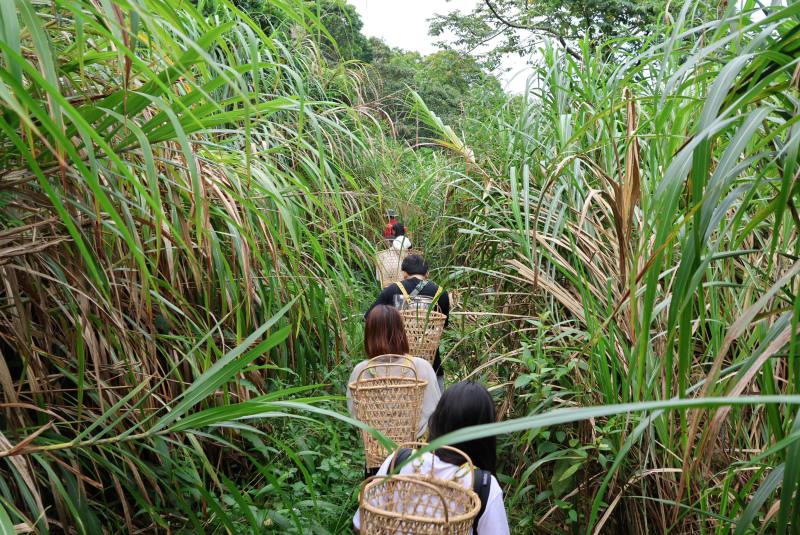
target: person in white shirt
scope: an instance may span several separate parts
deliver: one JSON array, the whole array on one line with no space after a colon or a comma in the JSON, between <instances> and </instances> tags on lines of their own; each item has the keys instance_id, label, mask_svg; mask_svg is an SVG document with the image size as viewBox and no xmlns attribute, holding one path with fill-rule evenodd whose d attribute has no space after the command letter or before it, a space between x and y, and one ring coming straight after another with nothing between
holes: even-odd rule
<instances>
[{"instance_id":1,"label":"person in white shirt","mask_svg":"<svg viewBox=\"0 0 800 535\"><path fill-rule=\"evenodd\" d=\"M484 386L478 383L464 381L450 387L443 395L429 421L430 441L461 428L495 422L495 408L491 396ZM471 532L475 535L510 535L502 490L494 474L496 467L496 440L493 436L452 445L468 455L481 475L489 472L488 492L483 491L481 510ZM474 475L464 468L465 459L454 451L441 449L433 453L427 453L401 466L399 474L422 473L428 475L433 467L434 477L459 481L467 488L475 488L473 479ZM378 470L377 475L387 475L395 453L389 456ZM356 530L360 531L360 513L356 512L352 522Z\"/></svg>"},{"instance_id":2,"label":"person in white shirt","mask_svg":"<svg viewBox=\"0 0 800 535\"><path fill-rule=\"evenodd\" d=\"M416 438L422 438L428 429L428 419L434 411L441 396L436 375L430 363L422 358L409 356L409 346L402 319L397 309L388 305L377 305L368 313L365 324L364 347L368 359L357 364L350 376L348 385L357 380L362 370L372 363L390 364L395 363L410 365L415 369L417 378L428 382L424 391ZM349 413L355 418L354 406L350 390L347 387L347 400ZM410 370L397 366L397 373L408 374ZM386 373L394 373L390 366L386 366Z\"/></svg>"},{"instance_id":3,"label":"person in white shirt","mask_svg":"<svg viewBox=\"0 0 800 535\"><path fill-rule=\"evenodd\" d=\"M406 250L411 248L411 242L409 238L405 235L401 235L392 240L392 245L393 249L398 250Z\"/></svg>"}]
</instances>

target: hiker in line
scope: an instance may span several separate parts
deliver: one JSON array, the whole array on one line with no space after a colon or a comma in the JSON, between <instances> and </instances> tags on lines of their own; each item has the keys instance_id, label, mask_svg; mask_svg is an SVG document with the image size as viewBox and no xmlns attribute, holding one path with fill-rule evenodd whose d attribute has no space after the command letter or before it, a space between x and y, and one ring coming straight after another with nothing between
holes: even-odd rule
<instances>
[{"instance_id":1,"label":"hiker in line","mask_svg":"<svg viewBox=\"0 0 800 535\"><path fill-rule=\"evenodd\" d=\"M404 292L411 297L420 296L429 300L435 299L434 308L449 317L445 323L445 329L449 323L450 303L448 292L441 290L438 285L428 280L428 266L420 255L410 255L402 260L401 268L403 281L392 284L383 289L374 303L366 313L365 318L369 316L370 312L378 305L388 305L403 308L405 297ZM444 391L444 374L438 348L433 364L433 368L436 373L440 391ZM402 291L398 285L404 286Z\"/></svg>"},{"instance_id":2,"label":"hiker in line","mask_svg":"<svg viewBox=\"0 0 800 535\"><path fill-rule=\"evenodd\" d=\"M363 361L356 365L348 381L348 385L358 379L360 373L367 365L377 363L390 363L395 362L413 366L417 374L417 378L428 382L423 395L421 411L416 438L422 438L427 431L428 420L435 409L441 396L434 370L425 359L410 356L408 342L400 314L395 307L384 305L378 305L371 310L367 317L365 326L364 347L368 360ZM349 387L347 390L348 411L355 418L354 407ZM399 373L408 372L402 368L397 368Z\"/></svg>"},{"instance_id":3,"label":"hiker in line","mask_svg":"<svg viewBox=\"0 0 800 535\"><path fill-rule=\"evenodd\" d=\"M392 248L399 251L400 250L411 249L411 242L410 238L406 235L406 227L400 222L396 222L393 227L393 234L395 238L392 243Z\"/></svg>"},{"instance_id":4,"label":"hiker in line","mask_svg":"<svg viewBox=\"0 0 800 535\"><path fill-rule=\"evenodd\" d=\"M412 245L410 239L405 235L400 235L392 241L392 248L398 251L410 249Z\"/></svg>"},{"instance_id":5,"label":"hiker in line","mask_svg":"<svg viewBox=\"0 0 800 535\"><path fill-rule=\"evenodd\" d=\"M387 240L391 242L396 236L394 232L394 226L398 223L397 219L397 215L395 211L389 208L386 213L389 220L384 228L383 233L383 237Z\"/></svg>"},{"instance_id":6,"label":"hiker in line","mask_svg":"<svg viewBox=\"0 0 800 535\"><path fill-rule=\"evenodd\" d=\"M430 474L433 467L434 477L461 482L464 487L473 489L481 500L481 507L472 529L473 535L506 535L510 533L502 490L495 476L497 460L496 451L496 438L492 436L452 445L467 454L474 464L477 471L472 475L462 467L466 461L462 456L450 450L442 449L427 453L401 467L399 474ZM496 419L495 407L490 394L483 385L469 381L464 381L451 386L443 395L429 422L430 431L429 442L449 433L470 426L494 423ZM395 466L402 464L412 454L411 450L401 449L397 454ZM387 458L379 469L376 475L386 475L392 462L393 453ZM352 521L357 531L360 526L360 515L357 511Z\"/></svg>"},{"instance_id":7,"label":"hiker in line","mask_svg":"<svg viewBox=\"0 0 800 535\"><path fill-rule=\"evenodd\" d=\"M393 223L391 227L391 237L395 238L401 235L406 235L406 228L404 224L396 218L395 218Z\"/></svg>"},{"instance_id":8,"label":"hiker in line","mask_svg":"<svg viewBox=\"0 0 800 535\"><path fill-rule=\"evenodd\" d=\"M406 230L405 225L399 221L397 214L393 209L387 209L386 216L388 217L388 221L383 230L383 237L387 242L390 247L400 251L411 248L411 242Z\"/></svg>"}]
</instances>

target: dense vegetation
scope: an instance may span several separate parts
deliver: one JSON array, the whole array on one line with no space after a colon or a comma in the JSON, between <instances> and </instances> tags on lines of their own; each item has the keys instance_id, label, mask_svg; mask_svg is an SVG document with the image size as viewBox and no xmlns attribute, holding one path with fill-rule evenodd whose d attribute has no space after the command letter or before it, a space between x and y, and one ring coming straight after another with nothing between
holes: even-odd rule
<instances>
[{"instance_id":1,"label":"dense vegetation","mask_svg":"<svg viewBox=\"0 0 800 535\"><path fill-rule=\"evenodd\" d=\"M504 421L444 439L499 433L501 479L514 533L794 533L800 530L799 301L800 3L761 8L753 1L716 6L690 0L646 21L654 30L611 40L584 34L543 46L526 95L506 96L475 60L450 49L424 59L362 38L354 11L336 2L248 2L160 0L20 2L0 1L0 390L0 526L3 531L69 532L347 532L362 471L355 422L344 416L343 383L360 352L361 314L376 288L370 264L384 207L399 207L435 269L432 276L459 295L459 311L443 344L448 381L472 377L490 384Z\"/></svg>"},{"instance_id":2,"label":"dense vegetation","mask_svg":"<svg viewBox=\"0 0 800 535\"><path fill-rule=\"evenodd\" d=\"M657 22L659 16L667 16L677 8L659 0L542 0L534 2L526 0L486 0L477 3L469 13L456 10L434 16L430 28L432 36L442 36L451 31L456 45L463 48L483 55L492 64L499 62L503 54L516 54L527 56L535 52L544 39L555 40L571 55L580 60L580 56L572 44L583 39L587 45L593 49L612 39L634 35L644 35L650 31L659 29ZM605 53L613 53L613 48L605 48ZM635 45L635 40L628 43Z\"/></svg>"}]
</instances>

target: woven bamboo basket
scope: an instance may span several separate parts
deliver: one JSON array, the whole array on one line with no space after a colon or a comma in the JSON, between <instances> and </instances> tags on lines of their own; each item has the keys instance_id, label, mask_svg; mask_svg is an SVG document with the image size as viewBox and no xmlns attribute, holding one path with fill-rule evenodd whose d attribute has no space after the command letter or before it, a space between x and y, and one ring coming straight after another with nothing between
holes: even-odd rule
<instances>
[{"instance_id":1,"label":"woven bamboo basket","mask_svg":"<svg viewBox=\"0 0 800 535\"><path fill-rule=\"evenodd\" d=\"M355 381L348 385L352 396L356 417L360 421L379 431L396 443L405 443L415 440L422 407L422 399L428 381L419 379L415 368L408 358L400 355L384 355L371 360L397 357L409 363L385 361L371 363L361 371ZM389 452L371 435L365 430L361 430L365 451L366 467L372 469L381 466Z\"/></svg>"},{"instance_id":2,"label":"woven bamboo basket","mask_svg":"<svg viewBox=\"0 0 800 535\"><path fill-rule=\"evenodd\" d=\"M403 259L410 255L421 255L421 251L414 249L398 250L390 248L378 252L376 256L376 266L378 276L382 289L394 283L402 280L402 274L401 267Z\"/></svg>"},{"instance_id":3,"label":"woven bamboo basket","mask_svg":"<svg viewBox=\"0 0 800 535\"><path fill-rule=\"evenodd\" d=\"M397 250L390 248L377 253L376 265L379 279L383 288L402 279L401 269L402 260L408 255L406 250Z\"/></svg>"},{"instance_id":4,"label":"woven bamboo basket","mask_svg":"<svg viewBox=\"0 0 800 535\"><path fill-rule=\"evenodd\" d=\"M467 488L457 481L447 480L434 477L432 464L430 474L413 474L382 476L375 476L366 480L360 489L359 502L362 534L381 535L413 534L418 535L468 535L480 508L480 499L471 488ZM463 455L472 474L475 474L474 466L468 456L459 450L448 447Z\"/></svg>"},{"instance_id":5,"label":"woven bamboo basket","mask_svg":"<svg viewBox=\"0 0 800 535\"><path fill-rule=\"evenodd\" d=\"M414 307L400 311L408 340L411 355L423 358L433 363L444 328L447 316L442 313L423 307Z\"/></svg>"}]
</instances>

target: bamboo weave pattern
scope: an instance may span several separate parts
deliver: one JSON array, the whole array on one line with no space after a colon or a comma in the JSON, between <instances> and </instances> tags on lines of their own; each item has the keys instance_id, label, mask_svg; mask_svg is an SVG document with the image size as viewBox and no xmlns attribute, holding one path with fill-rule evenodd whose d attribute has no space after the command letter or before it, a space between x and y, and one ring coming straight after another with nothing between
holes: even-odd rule
<instances>
[{"instance_id":1,"label":"bamboo weave pattern","mask_svg":"<svg viewBox=\"0 0 800 535\"><path fill-rule=\"evenodd\" d=\"M401 265L404 258L410 255L420 255L420 251L413 249L401 250L389 249L378 252L376 256L376 265L381 285L384 288L396 282L400 282L402 279Z\"/></svg>"},{"instance_id":2,"label":"bamboo weave pattern","mask_svg":"<svg viewBox=\"0 0 800 535\"><path fill-rule=\"evenodd\" d=\"M403 534L426 535L468 535L480 508L480 500L474 491L466 488L457 482L440 479L425 475L415 474L411 475L396 475L386 478L379 476L367 481L362 488L360 497L361 533L373 535L392 535Z\"/></svg>"},{"instance_id":3,"label":"bamboo weave pattern","mask_svg":"<svg viewBox=\"0 0 800 535\"><path fill-rule=\"evenodd\" d=\"M447 316L442 313L421 307L417 307L400 311L409 345L411 354L427 360L432 363L435 357L444 328Z\"/></svg>"},{"instance_id":4,"label":"bamboo weave pattern","mask_svg":"<svg viewBox=\"0 0 800 535\"><path fill-rule=\"evenodd\" d=\"M357 419L376 429L398 444L415 440L422 407L422 400L427 381L418 379L415 371L413 377L403 376L402 372L373 377L366 377L364 372L374 369L375 365L363 370L356 381L349 384ZM366 468L375 468L381 465L389 453L382 445L365 430L360 430L365 450Z\"/></svg>"}]
</instances>

